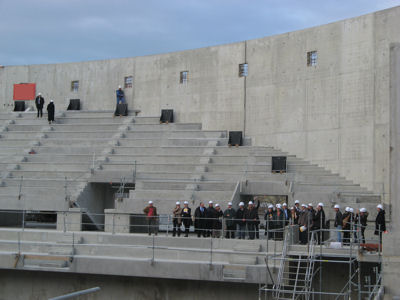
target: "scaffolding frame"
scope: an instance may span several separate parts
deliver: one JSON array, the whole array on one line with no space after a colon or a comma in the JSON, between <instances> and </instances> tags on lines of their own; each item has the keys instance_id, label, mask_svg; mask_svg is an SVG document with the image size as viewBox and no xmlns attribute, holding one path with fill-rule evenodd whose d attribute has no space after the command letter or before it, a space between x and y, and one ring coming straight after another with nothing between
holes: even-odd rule
<instances>
[{"instance_id":1,"label":"scaffolding frame","mask_svg":"<svg viewBox=\"0 0 400 300\"><path fill-rule=\"evenodd\" d=\"M268 240L267 238L266 265L266 271L273 285L267 283L259 285L259 299L261 300L263 295L266 300L269 293L275 299L312 300L317 299L322 300L326 296L334 297L335 300L343 299L347 300L351 299L352 293L356 292L358 300L366 298L371 300L376 293L377 295L381 282L382 266L381 244L378 248L378 265L375 269L376 279L374 284L367 284L363 287L368 287L368 290L363 290L361 283L361 262L359 255L361 248L361 237L359 234L360 224L351 223L351 230L339 230L342 232L349 232L350 238L348 249L348 255L338 259L331 256L324 255L323 251L324 247L323 243L317 245L316 240L316 235L326 233L326 234L337 233L338 229L324 229L314 230L310 232L306 251L302 254L295 254L290 252L290 236L288 230L285 234L284 241L281 254L277 253L275 246L273 254L268 252ZM331 292L323 291L322 286L322 263L339 263L348 265L348 278L342 289L338 292ZM279 269L277 278L275 283L268 263L272 259L275 267L275 262L279 260ZM319 274L319 290L312 289L313 279ZM284 277L285 273L290 277Z\"/></svg>"}]
</instances>

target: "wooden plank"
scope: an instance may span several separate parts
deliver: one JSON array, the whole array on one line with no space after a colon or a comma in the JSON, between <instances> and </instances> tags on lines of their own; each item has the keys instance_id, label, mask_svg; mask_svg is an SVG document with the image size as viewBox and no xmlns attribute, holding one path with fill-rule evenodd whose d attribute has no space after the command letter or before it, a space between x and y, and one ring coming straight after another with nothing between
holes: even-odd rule
<instances>
[{"instance_id":1,"label":"wooden plank","mask_svg":"<svg viewBox=\"0 0 400 300\"><path fill-rule=\"evenodd\" d=\"M40 255L24 255L24 259L41 260L46 260L63 261L69 261L70 259L70 257L68 256L58 256Z\"/></svg>"}]
</instances>

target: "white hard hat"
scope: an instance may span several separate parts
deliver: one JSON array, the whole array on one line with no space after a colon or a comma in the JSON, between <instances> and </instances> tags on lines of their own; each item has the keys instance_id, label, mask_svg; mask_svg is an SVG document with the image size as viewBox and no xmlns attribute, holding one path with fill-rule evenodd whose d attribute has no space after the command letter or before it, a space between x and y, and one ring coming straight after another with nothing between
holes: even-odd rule
<instances>
[{"instance_id":1,"label":"white hard hat","mask_svg":"<svg viewBox=\"0 0 400 300\"><path fill-rule=\"evenodd\" d=\"M55 102L52 100L50 100L50 102Z\"/></svg>"},{"instance_id":2,"label":"white hard hat","mask_svg":"<svg viewBox=\"0 0 400 300\"><path fill-rule=\"evenodd\" d=\"M296 201L293 203L298 204L301 202L299 200L294 200Z\"/></svg>"},{"instance_id":3,"label":"white hard hat","mask_svg":"<svg viewBox=\"0 0 400 300\"><path fill-rule=\"evenodd\" d=\"M220 205L217 203L215 206L215 207L219 207Z\"/></svg>"},{"instance_id":4,"label":"white hard hat","mask_svg":"<svg viewBox=\"0 0 400 300\"><path fill-rule=\"evenodd\" d=\"M282 206L287 206L287 204L285 203L283 203Z\"/></svg>"},{"instance_id":5,"label":"white hard hat","mask_svg":"<svg viewBox=\"0 0 400 300\"><path fill-rule=\"evenodd\" d=\"M352 208L350 208L350 212L353 213L354 211L354 209Z\"/></svg>"},{"instance_id":6,"label":"white hard hat","mask_svg":"<svg viewBox=\"0 0 400 300\"><path fill-rule=\"evenodd\" d=\"M180 202L178 201L177 200L176 205L180 205Z\"/></svg>"},{"instance_id":7,"label":"white hard hat","mask_svg":"<svg viewBox=\"0 0 400 300\"><path fill-rule=\"evenodd\" d=\"M350 212L350 207L346 207L345 210L346 212Z\"/></svg>"},{"instance_id":8,"label":"white hard hat","mask_svg":"<svg viewBox=\"0 0 400 300\"><path fill-rule=\"evenodd\" d=\"M240 202L239 205L240 206L244 206L244 202Z\"/></svg>"},{"instance_id":9,"label":"white hard hat","mask_svg":"<svg viewBox=\"0 0 400 300\"><path fill-rule=\"evenodd\" d=\"M324 207L324 204L320 202L319 204L318 202L318 206L323 207Z\"/></svg>"},{"instance_id":10,"label":"white hard hat","mask_svg":"<svg viewBox=\"0 0 400 300\"><path fill-rule=\"evenodd\" d=\"M314 204L310 203L307 205L313 207L313 205Z\"/></svg>"},{"instance_id":11,"label":"white hard hat","mask_svg":"<svg viewBox=\"0 0 400 300\"><path fill-rule=\"evenodd\" d=\"M290 207L290 211L291 210L295 209L295 207Z\"/></svg>"},{"instance_id":12,"label":"white hard hat","mask_svg":"<svg viewBox=\"0 0 400 300\"><path fill-rule=\"evenodd\" d=\"M230 202L228 202L228 206L232 206L232 203Z\"/></svg>"},{"instance_id":13,"label":"white hard hat","mask_svg":"<svg viewBox=\"0 0 400 300\"><path fill-rule=\"evenodd\" d=\"M251 205L254 203L251 201L249 201L248 204Z\"/></svg>"},{"instance_id":14,"label":"white hard hat","mask_svg":"<svg viewBox=\"0 0 400 300\"><path fill-rule=\"evenodd\" d=\"M307 207L307 205L305 204L301 204L302 207Z\"/></svg>"},{"instance_id":15,"label":"white hard hat","mask_svg":"<svg viewBox=\"0 0 400 300\"><path fill-rule=\"evenodd\" d=\"M280 208L279 209L281 208L281 204L277 203L279 204L276 204L276 208Z\"/></svg>"},{"instance_id":16,"label":"white hard hat","mask_svg":"<svg viewBox=\"0 0 400 300\"><path fill-rule=\"evenodd\" d=\"M382 209L383 209L383 208L382 204L378 204L377 207L377 208Z\"/></svg>"},{"instance_id":17,"label":"white hard hat","mask_svg":"<svg viewBox=\"0 0 400 300\"><path fill-rule=\"evenodd\" d=\"M361 207L360 212L367 212L366 208L362 208Z\"/></svg>"},{"instance_id":18,"label":"white hard hat","mask_svg":"<svg viewBox=\"0 0 400 300\"><path fill-rule=\"evenodd\" d=\"M119 89L122 88L120 84L118 87Z\"/></svg>"},{"instance_id":19,"label":"white hard hat","mask_svg":"<svg viewBox=\"0 0 400 300\"><path fill-rule=\"evenodd\" d=\"M209 204L213 204L213 201L210 200L208 203Z\"/></svg>"},{"instance_id":20,"label":"white hard hat","mask_svg":"<svg viewBox=\"0 0 400 300\"><path fill-rule=\"evenodd\" d=\"M153 204L153 201L149 201L148 204Z\"/></svg>"},{"instance_id":21,"label":"white hard hat","mask_svg":"<svg viewBox=\"0 0 400 300\"><path fill-rule=\"evenodd\" d=\"M335 208L340 209L340 205L339 204L335 204L334 207Z\"/></svg>"},{"instance_id":22,"label":"white hard hat","mask_svg":"<svg viewBox=\"0 0 400 300\"><path fill-rule=\"evenodd\" d=\"M42 95L40 92L38 94L39 96Z\"/></svg>"},{"instance_id":23,"label":"white hard hat","mask_svg":"<svg viewBox=\"0 0 400 300\"><path fill-rule=\"evenodd\" d=\"M271 204L269 205L268 206L269 209L273 209L274 206Z\"/></svg>"},{"instance_id":24,"label":"white hard hat","mask_svg":"<svg viewBox=\"0 0 400 300\"><path fill-rule=\"evenodd\" d=\"M184 201L184 204L188 204L188 201Z\"/></svg>"}]
</instances>

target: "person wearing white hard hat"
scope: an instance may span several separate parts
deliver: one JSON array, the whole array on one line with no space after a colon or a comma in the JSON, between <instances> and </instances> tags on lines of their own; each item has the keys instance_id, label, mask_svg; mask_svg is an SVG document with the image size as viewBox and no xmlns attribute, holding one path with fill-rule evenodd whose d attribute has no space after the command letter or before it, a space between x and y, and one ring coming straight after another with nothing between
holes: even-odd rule
<instances>
[{"instance_id":1,"label":"person wearing white hard hat","mask_svg":"<svg viewBox=\"0 0 400 300\"><path fill-rule=\"evenodd\" d=\"M210 200L208 203L208 206L206 210L206 236L208 237L212 237L212 233L214 229L216 223L216 219L217 215L216 211L213 205L213 201Z\"/></svg>"},{"instance_id":2,"label":"person wearing white hard hat","mask_svg":"<svg viewBox=\"0 0 400 300\"><path fill-rule=\"evenodd\" d=\"M251 240L255 239L256 235L256 226L259 220L258 211L258 209L254 207L254 203L251 201L249 201L248 206L248 208L245 217L246 220L249 237L250 241Z\"/></svg>"},{"instance_id":3,"label":"person wearing white hard hat","mask_svg":"<svg viewBox=\"0 0 400 300\"><path fill-rule=\"evenodd\" d=\"M215 211L216 217L215 215L214 225L212 233L212 237L214 238L218 238L221 236L222 228L222 221L223 213L219 204L217 203L215 206Z\"/></svg>"},{"instance_id":4,"label":"person wearing white hard hat","mask_svg":"<svg viewBox=\"0 0 400 300\"><path fill-rule=\"evenodd\" d=\"M225 238L230 239L230 238L234 239L235 238L236 220L235 221L236 216L236 212L234 208L232 208L232 203L230 202L228 203L228 207L224 212L224 216L226 229L226 233Z\"/></svg>"},{"instance_id":5,"label":"person wearing white hard hat","mask_svg":"<svg viewBox=\"0 0 400 300\"><path fill-rule=\"evenodd\" d=\"M299 200L295 200L294 205L296 206L294 206L297 212L297 214L299 214L301 210L300 203L300 201Z\"/></svg>"},{"instance_id":6,"label":"person wearing white hard hat","mask_svg":"<svg viewBox=\"0 0 400 300\"><path fill-rule=\"evenodd\" d=\"M185 231L185 237L188 237L189 233L189 230L192 222L191 215L191 208L189 208L188 203L188 201L184 201L184 206L182 209L181 216Z\"/></svg>"},{"instance_id":7,"label":"person wearing white hard hat","mask_svg":"<svg viewBox=\"0 0 400 300\"><path fill-rule=\"evenodd\" d=\"M359 211L359 221L361 228L361 239L363 244L365 244L365 228L366 230L368 220L367 219L369 214L365 208L361 208Z\"/></svg>"},{"instance_id":8,"label":"person wearing white hard hat","mask_svg":"<svg viewBox=\"0 0 400 300\"><path fill-rule=\"evenodd\" d=\"M299 214L298 222L299 228L299 240L300 244L307 244L308 238L308 232L309 220L308 215L309 217L309 212L307 209L307 205L303 204L301 206L301 210Z\"/></svg>"},{"instance_id":9,"label":"person wearing white hard hat","mask_svg":"<svg viewBox=\"0 0 400 300\"><path fill-rule=\"evenodd\" d=\"M153 232L156 236L158 232L158 216L156 207L153 205L153 201L149 201L147 206L143 209L144 214L145 212L148 228L148 233L150 236Z\"/></svg>"},{"instance_id":10,"label":"person wearing white hard hat","mask_svg":"<svg viewBox=\"0 0 400 300\"><path fill-rule=\"evenodd\" d=\"M49 124L52 124L54 121L55 108L54 101L52 100L50 100L50 102L47 106L48 120Z\"/></svg>"},{"instance_id":11,"label":"person wearing white hard hat","mask_svg":"<svg viewBox=\"0 0 400 300\"><path fill-rule=\"evenodd\" d=\"M268 204L268 209L265 214L264 219L266 221L265 228L265 235L268 235L268 239L272 239L274 238L275 220L275 216L274 207L272 204Z\"/></svg>"},{"instance_id":12,"label":"person wearing white hard hat","mask_svg":"<svg viewBox=\"0 0 400 300\"><path fill-rule=\"evenodd\" d=\"M37 109L37 118L39 118L39 114L42 119L43 114L43 107L45 102L44 98L43 98L41 93L38 93L37 97L35 99L35 105Z\"/></svg>"},{"instance_id":13,"label":"person wearing white hard hat","mask_svg":"<svg viewBox=\"0 0 400 300\"><path fill-rule=\"evenodd\" d=\"M382 243L382 233L386 232L385 212L382 205L380 203L378 206L377 204L377 209L378 213L376 217L375 224L375 229L374 233L375 235L379 235L380 243L381 245Z\"/></svg>"},{"instance_id":14,"label":"person wearing white hard hat","mask_svg":"<svg viewBox=\"0 0 400 300\"><path fill-rule=\"evenodd\" d=\"M290 213L290 211L289 211L286 203L283 203L282 206L282 210L285 220L285 225L288 225L289 221Z\"/></svg>"},{"instance_id":15,"label":"person wearing white hard hat","mask_svg":"<svg viewBox=\"0 0 400 300\"><path fill-rule=\"evenodd\" d=\"M291 225L297 225L298 223L299 214L295 206L290 208L289 223Z\"/></svg>"},{"instance_id":16,"label":"person wearing white hard hat","mask_svg":"<svg viewBox=\"0 0 400 300\"><path fill-rule=\"evenodd\" d=\"M201 235L204 237L206 237L206 230L207 232L206 225L206 209L203 202L200 202L199 207L196 208L194 216L194 220L195 232L197 233L197 237L200 237Z\"/></svg>"},{"instance_id":17,"label":"person wearing white hard hat","mask_svg":"<svg viewBox=\"0 0 400 300\"><path fill-rule=\"evenodd\" d=\"M175 237L177 232L177 234L179 238L181 234L182 216L181 218L182 209L179 201L175 203L177 204L176 205L172 212L173 230L173 237Z\"/></svg>"},{"instance_id":18,"label":"person wearing white hard hat","mask_svg":"<svg viewBox=\"0 0 400 300\"><path fill-rule=\"evenodd\" d=\"M325 227L325 215L324 208L323 210L324 204L322 203L318 203L317 210L314 216L313 221L313 230L316 231L317 242L319 246L320 245L322 241L323 233L321 230L323 230Z\"/></svg>"},{"instance_id":19,"label":"person wearing white hard hat","mask_svg":"<svg viewBox=\"0 0 400 300\"><path fill-rule=\"evenodd\" d=\"M236 220L238 227L238 238L241 239L245 239L246 231L246 218L247 210L245 207L243 202L240 202L239 204L239 208L236 213Z\"/></svg>"},{"instance_id":20,"label":"person wearing white hard hat","mask_svg":"<svg viewBox=\"0 0 400 300\"><path fill-rule=\"evenodd\" d=\"M342 221L343 237L343 245L350 245L350 231L352 227L353 218L352 217L351 208L346 206L345 211L342 217Z\"/></svg>"},{"instance_id":21,"label":"person wearing white hard hat","mask_svg":"<svg viewBox=\"0 0 400 300\"><path fill-rule=\"evenodd\" d=\"M274 239L277 240L283 240L283 233L286 222L285 216L283 212L282 207L280 204L277 204L276 207L277 208L274 217L274 222L275 220L274 229L275 233L274 234Z\"/></svg>"},{"instance_id":22,"label":"person wearing white hard hat","mask_svg":"<svg viewBox=\"0 0 400 300\"><path fill-rule=\"evenodd\" d=\"M342 233L341 235L342 226L343 216L340 210L340 206L339 204L335 204L334 209L336 213L335 216L334 227L336 228L337 232L337 242L342 242Z\"/></svg>"}]
</instances>

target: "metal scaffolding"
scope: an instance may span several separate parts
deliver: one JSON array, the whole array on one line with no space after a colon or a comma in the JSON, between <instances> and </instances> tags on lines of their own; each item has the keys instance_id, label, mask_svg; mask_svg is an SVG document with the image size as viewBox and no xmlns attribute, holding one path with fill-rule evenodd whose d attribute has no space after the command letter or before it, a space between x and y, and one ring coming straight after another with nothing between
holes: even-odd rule
<instances>
[{"instance_id":1,"label":"metal scaffolding","mask_svg":"<svg viewBox=\"0 0 400 300\"><path fill-rule=\"evenodd\" d=\"M337 230L327 229L314 230L309 233L309 241L302 251L294 251L290 249L294 245L292 236L286 231L281 253L274 252L272 253L267 253L266 262L266 268L272 283L266 283L260 286L259 291L259 299L271 299L267 297L270 296L274 299L311 300L318 299L354 299L355 294L358 300L365 299L372 299L377 294L381 284L382 263L381 258L381 244L377 248L377 265L370 274L361 279L361 263L360 254L363 250L365 244L361 244L361 239L355 223L350 232L351 240L343 249L347 250L346 254L338 255L334 257L324 253L327 248L328 241L317 244L317 234L326 235L333 234L337 234ZM336 263L348 265L348 277L346 282L342 289L334 292L322 289L322 277L323 271L329 272L329 268L323 268L323 263ZM275 281L268 263L270 260L274 261L280 261ZM319 282L314 281L319 275ZM376 278L371 278L373 272Z\"/></svg>"}]
</instances>

